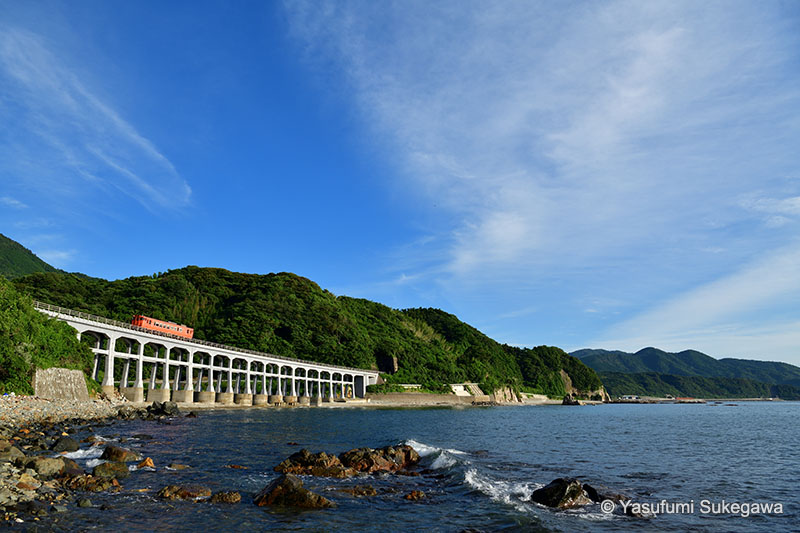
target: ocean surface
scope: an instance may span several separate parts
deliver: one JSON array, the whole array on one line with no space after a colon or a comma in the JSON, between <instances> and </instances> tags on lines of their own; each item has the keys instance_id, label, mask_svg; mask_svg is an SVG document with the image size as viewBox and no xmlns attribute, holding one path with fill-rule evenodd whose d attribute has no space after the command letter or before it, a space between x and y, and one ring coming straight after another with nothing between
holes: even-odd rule
<instances>
[{"instance_id":1,"label":"ocean surface","mask_svg":"<svg viewBox=\"0 0 800 533\"><path fill-rule=\"evenodd\" d=\"M398 531L456 532L466 529L486 531L518 531L611 532L622 531L767 532L800 531L800 507L797 484L800 479L800 404L788 402L728 402L702 405L631 405L397 409L242 409L199 412L198 419L173 419L169 424L128 420L90 431L153 458L156 470L132 472L119 494L87 494L95 507L80 510L73 503L65 513L55 513L35 524L42 530L187 531ZM408 442L423 456L421 467L433 472L419 477L385 476L343 480L303 477L307 487L337 502L337 509L302 512L255 507L250 498L277 476L272 467L301 448L337 453L356 447L375 447ZM689 512L638 518L603 513L599 504L579 511L556 511L527 501L531 492L558 477L574 477L630 496L634 502L670 509L670 504L695 502ZM154 494L166 484L204 484L214 491L237 490L244 496L239 505L159 501ZM378 496L358 499L336 489L366 483L378 489ZM744 515L755 504L782 504L782 513ZM96 449L72 454L82 466L90 467L98 462ZM421 489L428 497L420 502L405 501L403 495ZM164 468L172 462L191 466L183 471ZM18 524L21 531L32 524ZM745 504L738 511L732 504ZM225 468L231 464L247 468Z\"/></svg>"}]
</instances>

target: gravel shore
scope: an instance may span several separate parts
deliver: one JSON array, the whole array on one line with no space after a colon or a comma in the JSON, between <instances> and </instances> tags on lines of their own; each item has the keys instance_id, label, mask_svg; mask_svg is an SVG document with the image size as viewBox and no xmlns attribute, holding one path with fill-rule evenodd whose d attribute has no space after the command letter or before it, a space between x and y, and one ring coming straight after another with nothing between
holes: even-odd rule
<instances>
[{"instance_id":1,"label":"gravel shore","mask_svg":"<svg viewBox=\"0 0 800 533\"><path fill-rule=\"evenodd\" d=\"M8 428L19 428L38 423L57 423L70 419L76 419L89 420L114 416L119 406L125 403L122 399L117 400L101 399L85 401L50 400L32 396L20 396L2 395L0 399L0 426Z\"/></svg>"}]
</instances>

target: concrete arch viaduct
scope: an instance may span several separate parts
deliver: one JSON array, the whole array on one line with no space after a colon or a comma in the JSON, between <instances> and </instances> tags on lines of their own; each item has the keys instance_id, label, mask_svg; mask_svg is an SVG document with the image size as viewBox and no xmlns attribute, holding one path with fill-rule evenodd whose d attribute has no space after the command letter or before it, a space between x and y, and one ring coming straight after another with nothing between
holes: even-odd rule
<instances>
[{"instance_id":1,"label":"concrete arch viaduct","mask_svg":"<svg viewBox=\"0 0 800 533\"><path fill-rule=\"evenodd\" d=\"M167 401L251 405L282 404L310 404L350 397L364 398L367 385L378 383L378 371L329 365L272 355L195 339L189 339L160 333L114 320L38 302L33 302L38 311L67 323L78 331L78 339L91 338L95 356L93 378L98 379L102 372L102 388L105 393L118 389L130 401Z\"/></svg>"}]
</instances>

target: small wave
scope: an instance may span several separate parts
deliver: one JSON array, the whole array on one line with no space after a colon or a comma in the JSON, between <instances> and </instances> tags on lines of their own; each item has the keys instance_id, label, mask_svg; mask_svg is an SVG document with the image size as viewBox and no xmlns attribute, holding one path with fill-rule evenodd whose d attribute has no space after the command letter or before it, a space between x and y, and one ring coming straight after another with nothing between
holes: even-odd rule
<instances>
[{"instance_id":1,"label":"small wave","mask_svg":"<svg viewBox=\"0 0 800 533\"><path fill-rule=\"evenodd\" d=\"M451 468L460 462L468 463L470 462L463 459L457 459L457 456L467 456L467 452L455 449L447 448L440 448L422 443L412 440L408 440L404 443L415 449L420 456L424 458L430 458L432 461L429 468L433 470L439 470Z\"/></svg>"},{"instance_id":2,"label":"small wave","mask_svg":"<svg viewBox=\"0 0 800 533\"><path fill-rule=\"evenodd\" d=\"M529 500L534 490L535 490L543 485L533 483L511 482L495 480L485 475L480 473L476 469L472 468L465 472L465 477L464 481L466 485L488 496L493 500L515 507L519 512L524 512L529 509L524 503Z\"/></svg>"},{"instance_id":3,"label":"small wave","mask_svg":"<svg viewBox=\"0 0 800 533\"><path fill-rule=\"evenodd\" d=\"M86 462L86 468L91 469L97 466L106 462L105 460L94 458L96 459L91 459Z\"/></svg>"},{"instance_id":4,"label":"small wave","mask_svg":"<svg viewBox=\"0 0 800 533\"><path fill-rule=\"evenodd\" d=\"M76 450L78 451L69 452L59 456L75 460L76 459L91 459L99 457L104 451L103 447L99 446L92 446L92 447Z\"/></svg>"},{"instance_id":5,"label":"small wave","mask_svg":"<svg viewBox=\"0 0 800 533\"><path fill-rule=\"evenodd\" d=\"M403 443L410 446L422 457L425 457L432 454L443 451L455 455L468 455L468 452L450 448L441 448L424 444L410 438Z\"/></svg>"}]
</instances>

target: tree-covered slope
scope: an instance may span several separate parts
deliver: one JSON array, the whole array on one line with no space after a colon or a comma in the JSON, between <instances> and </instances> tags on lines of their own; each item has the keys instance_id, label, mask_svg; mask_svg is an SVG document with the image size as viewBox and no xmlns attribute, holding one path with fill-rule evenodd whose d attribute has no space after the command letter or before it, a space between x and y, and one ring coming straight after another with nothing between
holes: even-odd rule
<instances>
[{"instance_id":1,"label":"tree-covered slope","mask_svg":"<svg viewBox=\"0 0 800 533\"><path fill-rule=\"evenodd\" d=\"M529 373L524 378L517 360L519 353L505 347L449 314L435 309L410 309L402 312L368 300L333 295L308 279L289 273L258 275L234 273L223 269L191 266L161 274L113 281L62 273L37 273L15 280L17 287L38 300L124 321L137 313L186 324L195 327L195 337L264 352L336 364L392 371L396 360L397 370L388 380L398 383L419 383L432 390L444 390L445 384L467 381L482 383L489 391L501 386L530 386L545 394L557 395L560 391L553 380ZM577 360L564 354L538 363L548 377L565 370L574 384L599 382L597 375Z\"/></svg>"},{"instance_id":2,"label":"tree-covered slope","mask_svg":"<svg viewBox=\"0 0 800 533\"><path fill-rule=\"evenodd\" d=\"M79 343L74 330L65 323L47 317L33 308L30 297L19 293L9 281L0 276L0 392L33 393L32 380L36 368L58 367L84 370L87 376L92 369L93 357L91 350Z\"/></svg>"},{"instance_id":3,"label":"tree-covered slope","mask_svg":"<svg viewBox=\"0 0 800 533\"><path fill-rule=\"evenodd\" d=\"M54 272L58 270L42 260L22 245L0 233L0 274L9 279L13 279L25 275L37 272Z\"/></svg>"},{"instance_id":4,"label":"tree-covered slope","mask_svg":"<svg viewBox=\"0 0 800 533\"><path fill-rule=\"evenodd\" d=\"M627 395L662 397L669 395L676 397L717 398L765 398L776 397L787 400L800 400L800 388L789 385L773 384L764 383L742 378L687 376L653 373L600 373L599 375L612 398Z\"/></svg>"},{"instance_id":5,"label":"tree-covered slope","mask_svg":"<svg viewBox=\"0 0 800 533\"><path fill-rule=\"evenodd\" d=\"M787 384L800 386L800 368L786 363L725 358L719 360L694 350L688 350L676 353L667 352L654 348L645 348L633 354L617 351L593 350L581 350L572 354L578 357L588 366L601 373L645 373L652 372L676 375L710 377L743 378L764 383Z\"/></svg>"}]
</instances>

